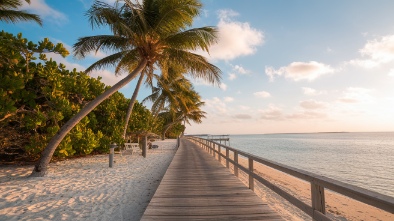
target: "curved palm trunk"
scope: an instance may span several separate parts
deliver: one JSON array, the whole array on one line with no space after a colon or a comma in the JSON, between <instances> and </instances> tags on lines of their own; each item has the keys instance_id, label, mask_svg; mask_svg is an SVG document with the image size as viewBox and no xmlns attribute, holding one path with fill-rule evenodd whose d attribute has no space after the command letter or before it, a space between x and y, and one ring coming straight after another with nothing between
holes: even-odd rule
<instances>
[{"instance_id":1,"label":"curved palm trunk","mask_svg":"<svg viewBox=\"0 0 394 221\"><path fill-rule=\"evenodd\" d=\"M53 136L46 147L41 154L40 159L35 166L30 176L35 177L40 177L44 176L47 172L47 167L56 149L60 143L63 139L74 126L79 123L79 121L93 110L97 106L132 80L132 79L144 69L147 63L147 59L143 59L139 64L138 67L127 76L95 99L87 104L84 108L67 122L66 124L62 126L58 132Z\"/></svg>"},{"instance_id":2,"label":"curved palm trunk","mask_svg":"<svg viewBox=\"0 0 394 221\"><path fill-rule=\"evenodd\" d=\"M125 125L124 129L123 138L126 139L126 135L127 129L132 112L133 107L135 103L139 90L142 83L143 77L144 79L144 75L142 72L138 81L135 89L131 98L128 108L125 121Z\"/></svg>"}]
</instances>

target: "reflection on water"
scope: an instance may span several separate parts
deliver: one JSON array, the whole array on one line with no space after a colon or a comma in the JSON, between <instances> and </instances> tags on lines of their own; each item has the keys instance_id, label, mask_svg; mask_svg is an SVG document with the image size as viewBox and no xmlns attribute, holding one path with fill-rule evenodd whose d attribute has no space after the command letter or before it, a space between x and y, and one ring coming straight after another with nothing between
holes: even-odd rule
<instances>
[{"instance_id":1,"label":"reflection on water","mask_svg":"<svg viewBox=\"0 0 394 221\"><path fill-rule=\"evenodd\" d=\"M260 157L319 174L361 187L379 192L387 195L394 196L394 132L381 132L377 133L327 133L305 134L280 134L258 135L230 135L231 146L238 149L260 156Z\"/></svg>"}]
</instances>

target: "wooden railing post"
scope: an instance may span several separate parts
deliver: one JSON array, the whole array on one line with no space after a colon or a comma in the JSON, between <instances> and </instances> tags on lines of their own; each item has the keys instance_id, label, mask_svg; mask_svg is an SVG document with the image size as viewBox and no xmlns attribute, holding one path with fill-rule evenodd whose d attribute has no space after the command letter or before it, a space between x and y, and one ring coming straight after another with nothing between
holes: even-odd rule
<instances>
[{"instance_id":1,"label":"wooden railing post","mask_svg":"<svg viewBox=\"0 0 394 221\"><path fill-rule=\"evenodd\" d=\"M213 156L216 160L216 151L215 153L216 149L215 143L212 143L213 152Z\"/></svg>"},{"instance_id":2,"label":"wooden railing post","mask_svg":"<svg viewBox=\"0 0 394 221\"><path fill-rule=\"evenodd\" d=\"M318 211L323 214L326 214L325 209L325 198L324 187L321 186L312 182L311 185L311 196L312 200L313 216L312 218L315 218L315 211Z\"/></svg>"},{"instance_id":3,"label":"wooden railing post","mask_svg":"<svg viewBox=\"0 0 394 221\"><path fill-rule=\"evenodd\" d=\"M234 168L234 175L238 177L238 152L235 152L234 150L234 163L235 161Z\"/></svg>"},{"instance_id":4,"label":"wooden railing post","mask_svg":"<svg viewBox=\"0 0 394 221\"><path fill-rule=\"evenodd\" d=\"M249 189L253 190L254 192L254 180L252 174L253 173L254 173L253 163L253 159L249 158L248 157L249 165L249 172L250 170L249 178Z\"/></svg>"},{"instance_id":5,"label":"wooden railing post","mask_svg":"<svg viewBox=\"0 0 394 221\"><path fill-rule=\"evenodd\" d=\"M226 148L226 167L229 168L229 150L230 149Z\"/></svg>"},{"instance_id":6,"label":"wooden railing post","mask_svg":"<svg viewBox=\"0 0 394 221\"><path fill-rule=\"evenodd\" d=\"M218 156L218 161L221 162L221 147L222 146L218 145L218 153L219 151Z\"/></svg>"}]
</instances>

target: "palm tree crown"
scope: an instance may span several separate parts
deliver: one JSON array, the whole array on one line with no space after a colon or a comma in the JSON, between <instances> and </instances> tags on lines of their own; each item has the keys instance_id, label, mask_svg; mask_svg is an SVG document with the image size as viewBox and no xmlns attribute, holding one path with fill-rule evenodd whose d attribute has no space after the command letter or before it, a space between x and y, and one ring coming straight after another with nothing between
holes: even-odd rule
<instances>
[{"instance_id":1,"label":"palm tree crown","mask_svg":"<svg viewBox=\"0 0 394 221\"><path fill-rule=\"evenodd\" d=\"M195 28L186 30L186 28L191 26L194 18L199 15L201 5L198 0L185 0L181 1L177 0L145 0L141 3L133 3L129 0L125 0L125 4L121 5L117 4L113 6L96 0L92 7L87 13L92 27L100 27L108 24L114 35L106 35L92 36L80 38L74 46L74 54L79 57L84 57L88 52L101 50L114 53L92 64L86 71L111 66L115 66L115 73L118 74L122 71L128 72L136 67L140 60L145 59L149 62L144 70L148 75L148 80L152 80L153 72L157 68L161 69L163 75L167 74L166 70L170 66L174 65L181 66L190 74L194 77L200 77L217 84L220 80L220 70L215 66L211 64L202 56L192 52L193 50L201 49L207 51L210 45L215 42L216 36L216 30L212 27Z\"/></svg>"}]
</instances>

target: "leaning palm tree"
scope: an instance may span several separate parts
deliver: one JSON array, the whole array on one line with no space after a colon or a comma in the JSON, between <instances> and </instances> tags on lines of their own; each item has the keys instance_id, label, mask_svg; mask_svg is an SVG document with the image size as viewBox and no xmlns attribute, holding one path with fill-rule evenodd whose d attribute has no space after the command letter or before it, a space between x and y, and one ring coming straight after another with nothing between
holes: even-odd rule
<instances>
[{"instance_id":1,"label":"leaning palm tree","mask_svg":"<svg viewBox=\"0 0 394 221\"><path fill-rule=\"evenodd\" d=\"M106 35L92 36L80 38L74 46L74 54L83 58L90 52L101 50L114 53L92 64L86 71L109 66L115 66L115 73L125 71L129 74L102 94L90 102L65 124L60 129L51 139L41 155L40 159L34 168L31 176L42 176L46 174L48 165L56 148L72 128L84 117L103 101L128 83L140 74L147 75L148 79L153 75L154 70L158 68L162 70L162 75L166 75L168 67L175 66L180 66L189 74L195 77L202 77L212 82L219 82L221 73L219 68L209 63L204 57L193 52L199 49L206 51L216 39L216 30L212 27L186 29L192 25L193 20L199 13L202 6L199 0L180 0L174 1L152 0L144 0L140 3L133 3L129 0L125 0L123 4L116 4L112 6L96 0L87 14L93 28L104 26L108 26L114 35Z\"/></svg>"},{"instance_id":2,"label":"leaning palm tree","mask_svg":"<svg viewBox=\"0 0 394 221\"><path fill-rule=\"evenodd\" d=\"M42 21L38 15L27 13L29 12L18 10L17 9L22 6L22 4L21 0L0 0L0 20L4 21L7 23L15 23L21 21L33 21L37 22L41 27L42 25ZM30 4L30 0L25 0L26 2Z\"/></svg>"},{"instance_id":3,"label":"leaning palm tree","mask_svg":"<svg viewBox=\"0 0 394 221\"><path fill-rule=\"evenodd\" d=\"M186 89L182 89L177 91L178 88L174 88L177 90L171 92L171 98L169 102L167 107L165 108L166 112L165 114L162 114L162 116L165 116L166 122L163 128L162 135L163 140L167 131L173 126L178 123L184 122L184 126L186 127L186 123L190 124L190 120L197 123L201 123L203 118L205 118L205 112L200 109L205 104L201 100L200 96L194 89L191 85ZM160 99L160 97L157 98Z\"/></svg>"},{"instance_id":4,"label":"leaning palm tree","mask_svg":"<svg viewBox=\"0 0 394 221\"><path fill-rule=\"evenodd\" d=\"M161 111L165 109L167 105L172 104L172 106L180 106L179 101L182 96L186 98L185 94L192 90L192 85L190 81L186 79L182 71L177 71L172 68L168 72L168 76L159 75L155 75L157 82L157 86L152 88L152 93L143 100L142 103L148 102L152 102L151 110L154 116L157 116Z\"/></svg>"},{"instance_id":5,"label":"leaning palm tree","mask_svg":"<svg viewBox=\"0 0 394 221\"><path fill-rule=\"evenodd\" d=\"M202 123L202 119L206 117L206 112L202 111L201 108L205 103L203 102L198 102L189 106L188 110L179 110L175 115L171 114L171 111L167 112L167 123L164 125L162 133L162 139L165 139L165 135L169 129L178 123L182 123L183 120L184 130L186 127L186 123L190 125L191 125L191 122L198 123L196 124Z\"/></svg>"}]
</instances>

